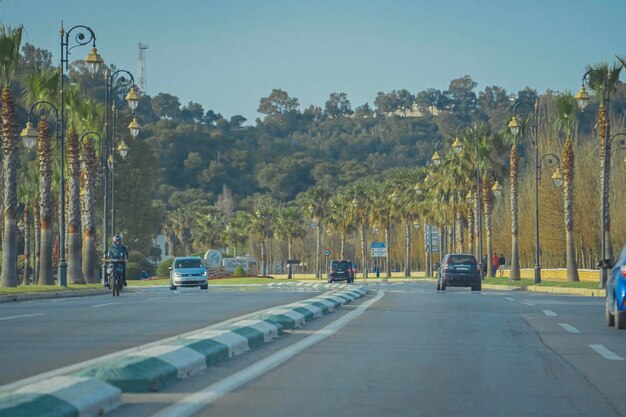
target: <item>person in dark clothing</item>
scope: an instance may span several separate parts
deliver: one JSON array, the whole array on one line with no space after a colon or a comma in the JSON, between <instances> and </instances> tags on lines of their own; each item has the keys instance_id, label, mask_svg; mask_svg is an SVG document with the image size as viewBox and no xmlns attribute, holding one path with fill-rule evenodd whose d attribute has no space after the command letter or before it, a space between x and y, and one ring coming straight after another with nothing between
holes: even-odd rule
<instances>
[{"instance_id":1,"label":"person in dark clothing","mask_svg":"<svg viewBox=\"0 0 626 417\"><path fill-rule=\"evenodd\" d=\"M502 277L503 271L505 267L506 261L506 260L503 254L501 254L499 258L499 269L500 277Z\"/></svg>"},{"instance_id":2,"label":"person in dark clothing","mask_svg":"<svg viewBox=\"0 0 626 417\"><path fill-rule=\"evenodd\" d=\"M484 279L487 273L487 255L485 254L482 259L481 262L481 277L484 281Z\"/></svg>"},{"instance_id":3,"label":"person in dark clothing","mask_svg":"<svg viewBox=\"0 0 626 417\"><path fill-rule=\"evenodd\" d=\"M128 251L126 246L122 245L122 235L115 235L113 238L113 245L109 249L106 255L106 259L128 260ZM127 286L126 277L126 264L122 262L123 271L122 278L124 286ZM108 286L108 281L105 275L105 286Z\"/></svg>"}]
</instances>

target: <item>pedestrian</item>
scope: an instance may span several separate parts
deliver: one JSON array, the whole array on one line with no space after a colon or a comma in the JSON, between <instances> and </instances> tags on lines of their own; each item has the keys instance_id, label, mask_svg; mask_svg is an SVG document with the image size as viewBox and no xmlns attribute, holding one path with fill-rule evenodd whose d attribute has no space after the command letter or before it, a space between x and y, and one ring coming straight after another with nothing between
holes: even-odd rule
<instances>
[{"instance_id":1,"label":"pedestrian","mask_svg":"<svg viewBox=\"0 0 626 417\"><path fill-rule=\"evenodd\" d=\"M491 260L491 264L493 268L493 271L495 277L495 272L498 270L499 266L499 258L496 253L497 252L494 252Z\"/></svg>"},{"instance_id":2,"label":"pedestrian","mask_svg":"<svg viewBox=\"0 0 626 417\"><path fill-rule=\"evenodd\" d=\"M148 275L146 271L144 270L143 269L140 276L141 280L144 280L148 278Z\"/></svg>"},{"instance_id":3,"label":"pedestrian","mask_svg":"<svg viewBox=\"0 0 626 417\"><path fill-rule=\"evenodd\" d=\"M500 277L502 277L503 272L506 262L506 260L503 254L501 254L499 258L499 267Z\"/></svg>"}]
</instances>

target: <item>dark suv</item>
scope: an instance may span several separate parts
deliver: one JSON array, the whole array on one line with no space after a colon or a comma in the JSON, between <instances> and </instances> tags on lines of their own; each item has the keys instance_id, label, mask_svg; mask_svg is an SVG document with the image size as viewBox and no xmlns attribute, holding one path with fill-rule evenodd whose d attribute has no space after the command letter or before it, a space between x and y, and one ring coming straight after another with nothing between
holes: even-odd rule
<instances>
[{"instance_id":1,"label":"dark suv","mask_svg":"<svg viewBox=\"0 0 626 417\"><path fill-rule=\"evenodd\" d=\"M354 270L351 261L347 260L332 260L330 265L330 269L327 275L328 283L345 280L348 283L352 283L354 280Z\"/></svg>"},{"instance_id":2,"label":"dark suv","mask_svg":"<svg viewBox=\"0 0 626 417\"><path fill-rule=\"evenodd\" d=\"M445 291L447 286L464 287L471 287L472 291L480 291L482 285L480 266L475 257L471 254L447 254L443 259L441 265L438 267L437 274L436 290Z\"/></svg>"}]
</instances>

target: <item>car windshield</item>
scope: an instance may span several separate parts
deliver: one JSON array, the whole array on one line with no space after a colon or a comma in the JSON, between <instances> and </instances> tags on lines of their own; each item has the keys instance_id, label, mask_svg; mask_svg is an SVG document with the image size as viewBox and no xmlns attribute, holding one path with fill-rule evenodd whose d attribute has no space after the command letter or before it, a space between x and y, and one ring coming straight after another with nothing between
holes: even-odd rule
<instances>
[{"instance_id":1,"label":"car windshield","mask_svg":"<svg viewBox=\"0 0 626 417\"><path fill-rule=\"evenodd\" d=\"M448 264L453 264L451 265L460 264L475 264L476 262L475 258L471 255L451 255L448 260Z\"/></svg>"},{"instance_id":2,"label":"car windshield","mask_svg":"<svg viewBox=\"0 0 626 417\"><path fill-rule=\"evenodd\" d=\"M195 259L182 259L184 260L180 260L176 261L176 268L180 269L189 268L202 268L203 266L201 260Z\"/></svg>"},{"instance_id":3,"label":"car windshield","mask_svg":"<svg viewBox=\"0 0 626 417\"><path fill-rule=\"evenodd\" d=\"M331 267L333 271L336 271L340 269L343 270L345 270L349 269L350 266L348 261L333 261Z\"/></svg>"}]
</instances>

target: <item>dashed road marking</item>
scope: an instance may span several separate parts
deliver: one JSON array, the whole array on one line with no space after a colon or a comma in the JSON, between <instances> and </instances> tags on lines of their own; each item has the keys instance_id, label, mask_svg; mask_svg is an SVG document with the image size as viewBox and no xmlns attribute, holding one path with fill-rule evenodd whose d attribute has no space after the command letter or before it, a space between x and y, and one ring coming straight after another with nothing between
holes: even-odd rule
<instances>
[{"instance_id":1,"label":"dashed road marking","mask_svg":"<svg viewBox=\"0 0 626 417\"><path fill-rule=\"evenodd\" d=\"M98 308L107 306L119 304L120 303L114 302L112 303L107 303L101 304L93 305L89 306L93 308Z\"/></svg>"},{"instance_id":2,"label":"dashed road marking","mask_svg":"<svg viewBox=\"0 0 626 417\"><path fill-rule=\"evenodd\" d=\"M515 301L515 299L514 298L506 297L505 298L505 299L511 301Z\"/></svg>"},{"instance_id":3,"label":"dashed road marking","mask_svg":"<svg viewBox=\"0 0 626 417\"><path fill-rule=\"evenodd\" d=\"M616 361L622 361L625 359L620 356L614 353L607 349L604 345L598 344L590 344L589 346L595 351L606 359Z\"/></svg>"},{"instance_id":4,"label":"dashed road marking","mask_svg":"<svg viewBox=\"0 0 626 417\"><path fill-rule=\"evenodd\" d=\"M44 315L44 313L37 313L33 314L30 314L14 316L5 317L1 317L0 320L4 321L5 320L9 320L22 318L26 318L31 317Z\"/></svg>"},{"instance_id":5,"label":"dashed road marking","mask_svg":"<svg viewBox=\"0 0 626 417\"><path fill-rule=\"evenodd\" d=\"M574 327L566 323L559 323L559 326L563 328L565 330L571 333L581 333L581 331Z\"/></svg>"},{"instance_id":6,"label":"dashed road marking","mask_svg":"<svg viewBox=\"0 0 626 417\"><path fill-rule=\"evenodd\" d=\"M528 302L521 302L519 303L525 305L530 306L535 306L535 304Z\"/></svg>"},{"instance_id":7,"label":"dashed road marking","mask_svg":"<svg viewBox=\"0 0 626 417\"><path fill-rule=\"evenodd\" d=\"M553 311L548 309L544 309L541 311L543 311L545 315L555 317L553 316L558 316L556 315L558 314Z\"/></svg>"}]
</instances>

